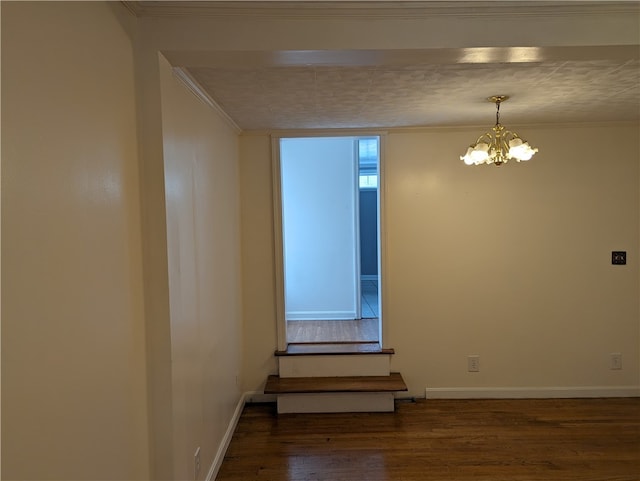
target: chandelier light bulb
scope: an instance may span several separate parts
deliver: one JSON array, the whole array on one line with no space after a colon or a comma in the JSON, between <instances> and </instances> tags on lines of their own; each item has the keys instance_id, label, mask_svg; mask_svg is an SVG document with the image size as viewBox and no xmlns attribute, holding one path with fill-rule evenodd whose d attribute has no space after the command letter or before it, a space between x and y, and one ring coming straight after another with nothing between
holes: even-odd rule
<instances>
[{"instance_id":1,"label":"chandelier light bulb","mask_svg":"<svg viewBox=\"0 0 640 481\"><path fill-rule=\"evenodd\" d=\"M459 158L467 165L494 164L499 166L511 160L515 160L518 162L530 160L538 150L537 148L532 148L528 142L522 139L514 132L507 130L500 124L499 117L500 104L510 97L503 95L489 97L488 100L496 104L496 123L491 132L487 132L479 137L476 142L469 147L464 155Z\"/></svg>"},{"instance_id":2,"label":"chandelier light bulb","mask_svg":"<svg viewBox=\"0 0 640 481\"><path fill-rule=\"evenodd\" d=\"M527 141L523 141L518 137L517 137L509 141L509 157L513 158L518 161L526 161L531 159L532 157L538 150L537 148L532 148Z\"/></svg>"}]
</instances>

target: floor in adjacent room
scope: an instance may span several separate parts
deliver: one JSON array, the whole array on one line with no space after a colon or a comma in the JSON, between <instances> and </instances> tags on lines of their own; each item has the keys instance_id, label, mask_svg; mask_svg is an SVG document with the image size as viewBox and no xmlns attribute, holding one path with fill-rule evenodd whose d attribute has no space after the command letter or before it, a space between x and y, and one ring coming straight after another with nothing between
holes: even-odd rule
<instances>
[{"instance_id":1,"label":"floor in adjacent room","mask_svg":"<svg viewBox=\"0 0 640 481\"><path fill-rule=\"evenodd\" d=\"M289 343L341 343L348 342L352 343L363 342L379 342L378 327L378 318L372 319L349 320L331 321L287 321L287 339Z\"/></svg>"},{"instance_id":2,"label":"floor in adjacent room","mask_svg":"<svg viewBox=\"0 0 640 481\"><path fill-rule=\"evenodd\" d=\"M362 319L352 320L321 320L287 321L287 339L289 343L347 342L379 342L379 321L378 280L363 280L361 286L361 301Z\"/></svg>"},{"instance_id":3,"label":"floor in adjacent room","mask_svg":"<svg viewBox=\"0 0 640 481\"><path fill-rule=\"evenodd\" d=\"M378 288L378 280L361 280L361 302L362 318L379 318Z\"/></svg>"}]
</instances>

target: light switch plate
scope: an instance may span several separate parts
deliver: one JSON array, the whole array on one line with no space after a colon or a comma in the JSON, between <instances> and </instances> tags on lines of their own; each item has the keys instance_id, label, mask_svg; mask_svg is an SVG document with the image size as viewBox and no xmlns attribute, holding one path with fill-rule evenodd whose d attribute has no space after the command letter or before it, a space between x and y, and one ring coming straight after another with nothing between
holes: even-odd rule
<instances>
[{"instance_id":1,"label":"light switch plate","mask_svg":"<svg viewBox=\"0 0 640 481\"><path fill-rule=\"evenodd\" d=\"M612 251L612 255L611 260L612 265L626 265L626 251Z\"/></svg>"}]
</instances>

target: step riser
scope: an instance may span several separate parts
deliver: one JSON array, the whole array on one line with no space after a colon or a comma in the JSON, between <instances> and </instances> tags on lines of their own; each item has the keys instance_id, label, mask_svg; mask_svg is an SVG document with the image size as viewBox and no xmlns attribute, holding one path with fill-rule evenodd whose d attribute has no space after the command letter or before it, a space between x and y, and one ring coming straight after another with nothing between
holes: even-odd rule
<instances>
[{"instance_id":1,"label":"step riser","mask_svg":"<svg viewBox=\"0 0 640 481\"><path fill-rule=\"evenodd\" d=\"M308 394L283 394L277 396L277 409L279 414L292 413L328 413L351 412L394 412L394 393L330 393Z\"/></svg>"},{"instance_id":2,"label":"step riser","mask_svg":"<svg viewBox=\"0 0 640 481\"><path fill-rule=\"evenodd\" d=\"M390 372L390 355L378 355L325 355L315 356L311 355L299 356L287 356L279 357L279 377L332 377L355 376L388 376Z\"/></svg>"}]
</instances>

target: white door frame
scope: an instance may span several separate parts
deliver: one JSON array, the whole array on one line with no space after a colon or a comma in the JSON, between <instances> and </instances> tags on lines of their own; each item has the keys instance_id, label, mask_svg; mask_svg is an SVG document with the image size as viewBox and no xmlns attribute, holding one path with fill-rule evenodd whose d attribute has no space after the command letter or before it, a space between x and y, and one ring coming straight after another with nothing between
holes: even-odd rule
<instances>
[{"instance_id":1,"label":"white door frame","mask_svg":"<svg viewBox=\"0 0 640 481\"><path fill-rule=\"evenodd\" d=\"M383 329L384 305L383 301L384 291L385 250L384 221L384 192L383 155L386 137L386 132L323 132L303 133L297 132L295 133L284 133L271 136L272 163L273 205L274 233L274 260L276 305L277 349L283 351L287 349L287 329L285 311L285 285L283 239L282 206L280 147L280 140L284 138L307 137L336 137L340 136L353 137L368 137L375 136L379 137L380 152L378 170L378 270L379 282L378 286L379 320L379 341L382 346L386 329ZM359 203L359 194L356 188L356 197ZM357 299L356 305L360 306L360 299ZM356 292L360 292L359 285Z\"/></svg>"}]
</instances>

